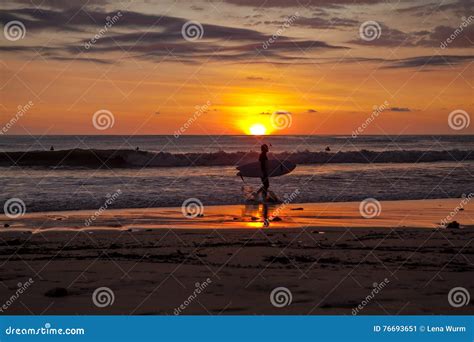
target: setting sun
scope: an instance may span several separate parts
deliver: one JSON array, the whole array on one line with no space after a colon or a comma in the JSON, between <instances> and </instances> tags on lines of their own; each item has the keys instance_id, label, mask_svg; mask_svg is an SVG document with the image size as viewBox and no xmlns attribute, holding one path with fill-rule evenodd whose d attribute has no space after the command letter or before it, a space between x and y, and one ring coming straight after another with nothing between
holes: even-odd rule
<instances>
[{"instance_id":1,"label":"setting sun","mask_svg":"<svg viewBox=\"0 0 474 342\"><path fill-rule=\"evenodd\" d=\"M265 135L266 131L266 127L261 124L255 124L250 127L250 133L253 135Z\"/></svg>"}]
</instances>

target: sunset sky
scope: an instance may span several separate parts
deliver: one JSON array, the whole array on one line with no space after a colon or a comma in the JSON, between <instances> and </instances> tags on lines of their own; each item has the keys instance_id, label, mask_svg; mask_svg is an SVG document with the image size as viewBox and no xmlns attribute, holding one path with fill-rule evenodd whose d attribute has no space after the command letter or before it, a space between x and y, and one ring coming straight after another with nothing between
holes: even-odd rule
<instances>
[{"instance_id":1,"label":"sunset sky","mask_svg":"<svg viewBox=\"0 0 474 342\"><path fill-rule=\"evenodd\" d=\"M91 0L87 1L30 0L14 1L3 0L0 6L1 35L0 90L0 125L4 125L14 117L18 107L33 102L31 108L8 130L8 134L173 134L190 119L195 118L183 134L247 134L252 125L260 124L273 134L350 134L370 116L374 107L389 103L381 114L364 130L363 134L474 134L474 122L462 130L453 130L448 124L448 115L455 110L464 110L474 121L473 84L474 2L470 0L449 1L321 0L290 1L286 0L126 1ZM91 118L99 110L111 111L115 125L105 130L96 130ZM25 26L24 39L7 39L4 26L13 21L19 21ZM274 112L291 113L291 125L282 129L274 129L270 121ZM184 39L182 29L189 20L202 25L201 37ZM377 37L369 37L359 30L370 21ZM450 43L445 42L457 29L457 34ZM104 31L104 25L115 17L115 21Z\"/></svg>"}]
</instances>

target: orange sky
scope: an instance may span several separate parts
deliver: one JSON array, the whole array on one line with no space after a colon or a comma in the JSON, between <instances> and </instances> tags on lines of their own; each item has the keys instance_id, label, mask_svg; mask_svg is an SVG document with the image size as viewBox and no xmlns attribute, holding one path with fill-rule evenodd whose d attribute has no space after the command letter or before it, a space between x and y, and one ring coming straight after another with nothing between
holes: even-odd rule
<instances>
[{"instance_id":1,"label":"orange sky","mask_svg":"<svg viewBox=\"0 0 474 342\"><path fill-rule=\"evenodd\" d=\"M19 106L32 101L34 105L8 130L7 134L172 134L197 114L196 106L210 104L186 129L184 134L247 134L251 125L261 123L271 134L350 134L372 114L373 107L388 103L387 107L362 134L474 134L474 123L461 130L453 130L448 124L448 113L460 109L473 116L473 86L472 45L456 42L446 49L441 49L434 38L439 26L456 28L462 23L457 14L464 9L460 4L432 15L423 22L416 20L417 12L404 12L403 20L397 21L396 10L409 9L421 3L403 4L389 10L383 2L363 6L343 5L340 9L283 7L269 5L266 11L229 1L214 11L207 1L193 8L189 3L177 1L165 11L163 6L143 4L127 9L104 3L80 10L82 14L89 11L100 18L121 10L124 16L87 51L80 48L104 25L82 23L77 16L69 22L55 24L50 20L41 26L38 22L46 12L62 13L69 18L79 10L70 8L56 8L52 4L29 14L10 12L25 7L11 2L4 4L2 20L3 25L17 16L25 22L26 37L16 41L2 39L1 88L0 118L3 125L11 120ZM181 36L179 21L195 20L203 25L203 37L196 41L185 41ZM361 41L359 30L361 24L368 20L378 20L381 29L380 38L370 42ZM93 114L103 108L114 115L114 126L105 130L97 130L92 123ZM295 14L299 15L266 50L262 49L262 38L271 37L286 20L281 17ZM291 125L282 129L272 127L272 112L289 112ZM150 16L172 16L169 24L149 25ZM456 40L463 41L472 32L467 29ZM329 27L321 27L321 20L339 23ZM246 30L227 32L227 27ZM322 42L332 47L313 46ZM28 24L32 17L36 22Z\"/></svg>"}]
</instances>

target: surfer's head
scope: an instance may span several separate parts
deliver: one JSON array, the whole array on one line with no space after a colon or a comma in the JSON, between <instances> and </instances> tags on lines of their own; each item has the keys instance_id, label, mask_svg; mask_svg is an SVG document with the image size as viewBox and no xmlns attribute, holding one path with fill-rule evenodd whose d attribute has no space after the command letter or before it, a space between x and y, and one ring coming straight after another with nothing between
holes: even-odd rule
<instances>
[{"instance_id":1,"label":"surfer's head","mask_svg":"<svg viewBox=\"0 0 474 342\"><path fill-rule=\"evenodd\" d=\"M264 152L268 152L269 150L268 145L266 144L262 144L261 147L261 151Z\"/></svg>"}]
</instances>

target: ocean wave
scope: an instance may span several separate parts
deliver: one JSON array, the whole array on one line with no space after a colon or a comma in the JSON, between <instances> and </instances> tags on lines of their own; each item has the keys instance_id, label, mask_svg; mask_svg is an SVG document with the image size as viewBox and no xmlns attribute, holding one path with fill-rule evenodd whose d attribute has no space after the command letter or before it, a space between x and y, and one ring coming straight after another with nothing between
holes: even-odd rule
<instances>
[{"instance_id":1,"label":"ocean wave","mask_svg":"<svg viewBox=\"0 0 474 342\"><path fill-rule=\"evenodd\" d=\"M206 166L225 166L240 165L258 160L258 152L226 152L222 151L205 153L168 153L162 152L158 153L145 151L123 150L75 149L70 150L11 152L4 152L0 154L0 166L5 167L17 166L22 167L49 167L58 168L62 167L81 168L128 168L161 167ZM269 157L281 160L288 160L298 164L354 163L407 163L474 160L474 153L470 150L456 150L434 151L402 150L378 151L371 151L367 150L339 152L312 152L308 151L275 153Z\"/></svg>"}]
</instances>

